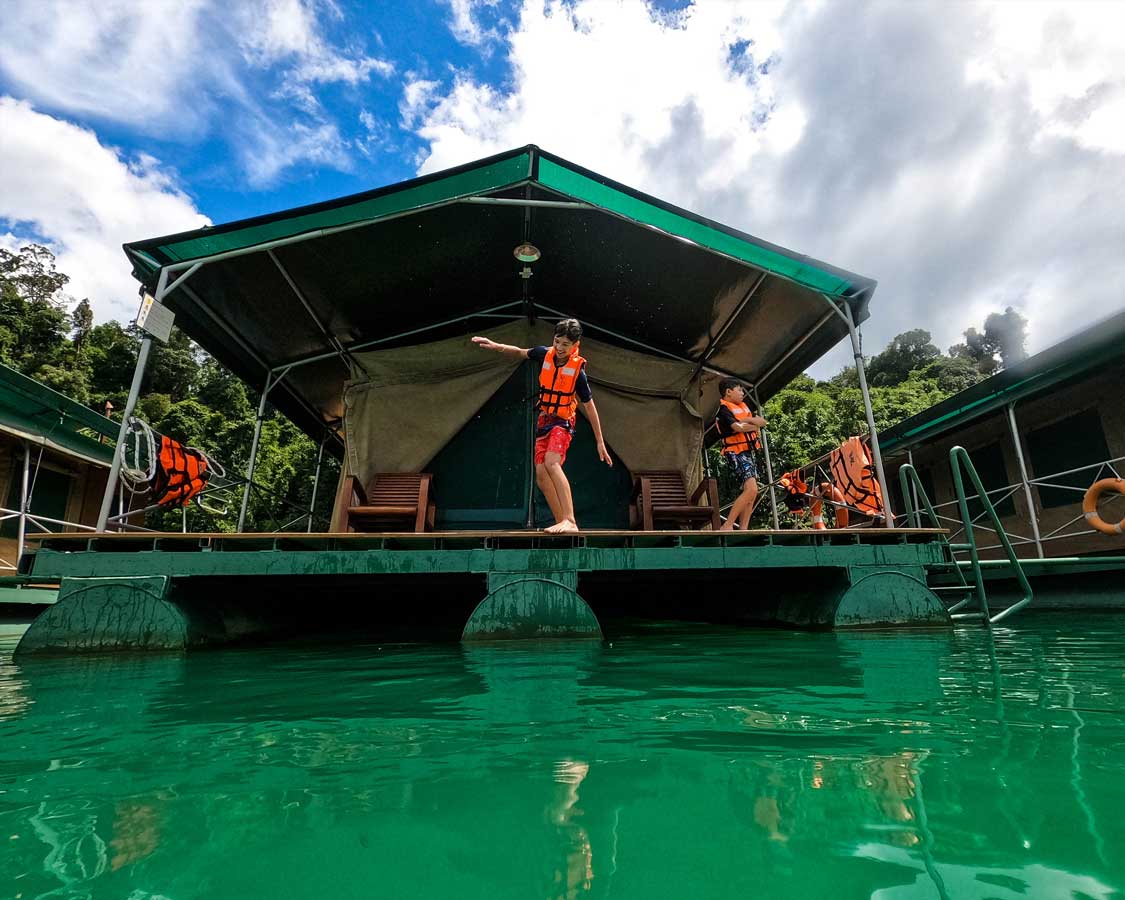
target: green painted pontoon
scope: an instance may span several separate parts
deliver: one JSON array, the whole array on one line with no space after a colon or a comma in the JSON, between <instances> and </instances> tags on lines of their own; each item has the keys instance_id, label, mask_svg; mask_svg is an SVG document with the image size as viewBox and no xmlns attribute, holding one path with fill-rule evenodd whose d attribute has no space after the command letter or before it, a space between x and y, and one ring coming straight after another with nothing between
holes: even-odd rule
<instances>
[{"instance_id":1,"label":"green painted pontoon","mask_svg":"<svg viewBox=\"0 0 1125 900\"><path fill-rule=\"evenodd\" d=\"M333 524L323 533L260 535L113 534L107 492L97 537L45 539L30 565L36 574L61 578L60 602L28 632L21 650L189 646L320 621L375 635L403 623L429 625L428 635L471 639L598 635L613 616L664 616L826 628L950 623L944 606L927 587L928 572L951 565L943 531L876 527L833 532L792 532L772 531L732 534L628 530L632 472L674 470L694 485L702 474L703 436L718 403L718 379L732 374L748 383L759 406L845 337L858 354L857 325L866 318L875 281L789 251L628 188L529 145L448 171L314 206L125 245L136 277L192 338L261 393L259 425L270 402L343 462ZM531 468L533 368L475 349L468 337L481 332L524 347L549 342L551 323L572 315L586 326L583 350L615 468L599 465L588 425L581 418L567 464L582 534L555 538L535 531L549 520ZM348 481L394 472L431 472L437 504L435 532L426 534L345 534ZM542 255L532 264L514 259L513 247L532 242ZM887 494L869 402L868 419L878 475ZM151 339L145 338L138 361L138 386ZM253 480L252 457L239 530Z\"/></svg>"}]
</instances>

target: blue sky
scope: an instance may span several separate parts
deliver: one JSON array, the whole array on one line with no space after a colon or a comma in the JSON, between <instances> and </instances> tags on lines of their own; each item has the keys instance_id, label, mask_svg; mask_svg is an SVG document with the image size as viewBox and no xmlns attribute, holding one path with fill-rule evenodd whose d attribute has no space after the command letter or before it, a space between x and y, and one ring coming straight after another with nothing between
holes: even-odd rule
<instances>
[{"instance_id":1,"label":"blue sky","mask_svg":"<svg viewBox=\"0 0 1125 900\"><path fill-rule=\"evenodd\" d=\"M119 246L125 241L236 219L375 187L532 142L626 183L785 246L880 280L865 337L869 351L910 327L927 327L943 347L990 312L1013 304L1030 319L1032 351L1125 306L1125 41L1124 7L1105 3L928 3L644 2L640 0L361 2L339 0L9 0L0 21L0 247L38 239L54 248L75 297L90 296L98 318L127 318L135 311L135 289ZM817 368L823 375L847 360L842 350Z\"/></svg>"}]
</instances>

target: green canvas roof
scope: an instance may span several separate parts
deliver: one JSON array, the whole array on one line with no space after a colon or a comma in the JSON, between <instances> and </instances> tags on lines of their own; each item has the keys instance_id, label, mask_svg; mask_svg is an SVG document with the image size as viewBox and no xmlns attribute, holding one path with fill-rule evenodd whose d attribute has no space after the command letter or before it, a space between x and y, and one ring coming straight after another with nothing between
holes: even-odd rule
<instances>
[{"instance_id":1,"label":"green canvas roof","mask_svg":"<svg viewBox=\"0 0 1125 900\"><path fill-rule=\"evenodd\" d=\"M590 334L608 342L695 362L755 383L763 401L847 335L846 325L828 303L847 304L856 321L863 321L876 282L776 246L655 199L530 145L450 170L357 195L250 219L124 245L136 277L152 291L163 268L171 284L195 263L203 265L164 298L183 330L243 379L260 388L270 371L294 364L270 399L312 435L340 417L347 350L436 340L515 318L579 317ZM543 252L527 279L511 251L528 240Z\"/></svg>"},{"instance_id":2,"label":"green canvas roof","mask_svg":"<svg viewBox=\"0 0 1125 900\"><path fill-rule=\"evenodd\" d=\"M35 444L45 446L66 456L108 467L111 461L120 425L7 366L0 365L0 430ZM101 444L94 435L106 436L107 442Z\"/></svg>"},{"instance_id":3,"label":"green canvas roof","mask_svg":"<svg viewBox=\"0 0 1125 900\"><path fill-rule=\"evenodd\" d=\"M1063 382L1125 360L1125 311L1107 319L956 394L880 434L880 444L884 456L901 452L961 427L1006 405L1041 393Z\"/></svg>"}]
</instances>

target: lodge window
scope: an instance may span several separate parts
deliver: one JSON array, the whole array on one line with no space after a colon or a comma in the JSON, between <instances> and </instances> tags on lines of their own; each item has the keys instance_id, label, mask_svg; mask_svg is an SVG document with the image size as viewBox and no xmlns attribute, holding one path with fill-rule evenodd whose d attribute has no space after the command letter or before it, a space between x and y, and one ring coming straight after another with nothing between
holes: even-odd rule
<instances>
[{"instance_id":1,"label":"lodge window","mask_svg":"<svg viewBox=\"0 0 1125 900\"><path fill-rule=\"evenodd\" d=\"M970 451L969 456L987 493L1011 485L1015 479L1008 479L1001 443L997 442ZM1001 518L1015 514L1015 507L1011 492L1006 496L1002 493L990 494L989 498ZM977 519L984 511L983 503L974 496L976 492L971 480L965 477L965 490L970 496L968 506L971 518L981 524L987 525L985 518Z\"/></svg>"},{"instance_id":2,"label":"lodge window","mask_svg":"<svg viewBox=\"0 0 1125 900\"><path fill-rule=\"evenodd\" d=\"M1030 432L1027 436L1027 445L1034 479L1047 479L1051 484L1064 485L1085 490L1095 479L1098 469L1089 469L1057 477L1053 474L1102 462L1111 458L1100 416L1096 409L1089 409ZM1079 503L1082 497L1080 491L1037 485L1040 501L1044 509L1066 506Z\"/></svg>"}]
</instances>

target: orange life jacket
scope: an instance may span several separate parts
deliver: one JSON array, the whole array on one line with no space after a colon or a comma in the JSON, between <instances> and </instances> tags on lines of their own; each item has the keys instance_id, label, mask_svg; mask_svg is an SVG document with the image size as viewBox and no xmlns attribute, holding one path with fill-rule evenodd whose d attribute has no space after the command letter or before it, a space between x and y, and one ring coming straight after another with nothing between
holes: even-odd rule
<instances>
[{"instance_id":1,"label":"orange life jacket","mask_svg":"<svg viewBox=\"0 0 1125 900\"><path fill-rule=\"evenodd\" d=\"M207 486L211 473L206 459L202 453L163 435L157 435L159 442L158 462L151 486L151 494L154 502L162 506L173 507L183 507Z\"/></svg>"},{"instance_id":2,"label":"orange life jacket","mask_svg":"<svg viewBox=\"0 0 1125 900\"><path fill-rule=\"evenodd\" d=\"M808 502L808 486L801 476L801 471L797 469L783 474L779 480L779 486L785 490L784 501L787 508L790 512L796 512L805 508Z\"/></svg>"},{"instance_id":3,"label":"orange life jacket","mask_svg":"<svg viewBox=\"0 0 1125 900\"><path fill-rule=\"evenodd\" d=\"M734 431L729 435L723 437L722 452L736 454L748 451L752 448L756 450L761 450L761 442L757 429L749 432L742 432ZM753 413L746 403L738 404L722 399L720 404L730 410L736 421L742 421L752 417Z\"/></svg>"},{"instance_id":4,"label":"orange life jacket","mask_svg":"<svg viewBox=\"0 0 1125 900\"><path fill-rule=\"evenodd\" d=\"M553 347L549 347L539 373L539 388L538 407L540 414L559 418L572 423L576 418L578 401L576 393L577 380L587 361L580 354L576 344L568 360L561 366L556 364L556 354Z\"/></svg>"},{"instance_id":5,"label":"orange life jacket","mask_svg":"<svg viewBox=\"0 0 1125 900\"><path fill-rule=\"evenodd\" d=\"M830 468L834 482L842 492L846 503L851 507L859 510L872 517L884 516L884 506L880 488L874 473L874 467L866 444L858 437L851 437L830 454Z\"/></svg>"}]
</instances>

